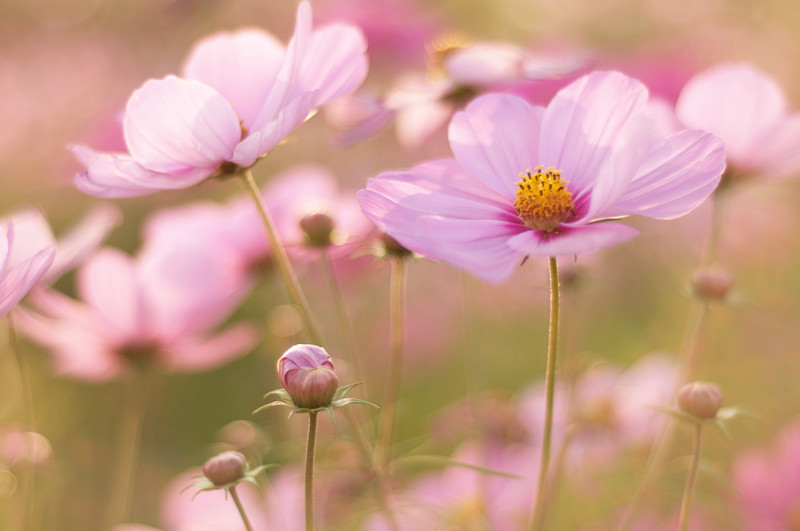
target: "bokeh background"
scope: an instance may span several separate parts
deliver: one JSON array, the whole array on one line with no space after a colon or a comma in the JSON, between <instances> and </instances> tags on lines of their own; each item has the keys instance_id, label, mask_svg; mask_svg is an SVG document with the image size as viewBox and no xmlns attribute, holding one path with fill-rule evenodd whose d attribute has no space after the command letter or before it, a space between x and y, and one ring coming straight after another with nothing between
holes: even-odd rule
<instances>
[{"instance_id":1,"label":"bokeh background","mask_svg":"<svg viewBox=\"0 0 800 531\"><path fill-rule=\"evenodd\" d=\"M78 141L103 149L124 148L118 122L128 96L146 80L178 71L193 42L211 33L248 26L262 27L286 41L293 31L295 1L7 0L0 4L0 201L4 214L32 205L44 211L57 235L99 201L74 189L71 179L80 168L65 147ZM517 0L421 1L313 0L316 20L346 19L362 24L370 42L371 69L363 90L379 96L391 87L400 72L426 68L426 45L450 31L478 40L503 40L537 50L575 50L594 67L619 69L654 85L662 96L673 99L693 73L724 60L748 61L780 82L793 108L800 106L800 11L791 1L701 0ZM731 441L715 431L706 438L706 473L697 492L710 529L737 529L737 491L728 478L732 463L741 452L770 443L800 410L798 342L800 338L800 253L797 210L800 182L751 181L732 192L722 217L719 259L736 280L729 302L712 307L701 343L701 376L721 385L727 402L753 414L730 423ZM453 404L484 401L488 392L504 403L543 377L547 329L547 264L531 259L503 285L489 285L439 263L417 260L409 264L405 371L397 422L398 453L420 447L443 454L451 452L477 422ZM135 522L161 527L164 489L176 476L203 463L230 434L222 429L234 420L248 421L264 463L297 464L302 461L304 418L287 419L283 410L251 415L264 393L279 386L273 363L297 339L285 314L286 297L277 274L266 270L253 293L231 319L257 322L262 338L251 354L220 369L198 374L157 374L151 379L132 514ZM708 233L710 209L705 205L683 219L669 222L632 221L643 233L632 242L598 254L565 261L561 372L564 377L601 363L627 367L654 351L675 358L696 305L687 287ZM21 340L32 384L37 431L48 439L53 453L37 474L38 529L101 530L118 446L118 426L127 389L123 382L89 384L53 375L48 353ZM255 169L259 183L299 163L314 162L332 169L344 190L355 191L378 172L449 154L443 131L416 151L399 146L391 126L345 149L335 145L337 131L321 113L305 125ZM388 263L361 257L354 275L343 265L341 280L365 371L363 396L380 404L388 367ZM552 513L554 529L604 529L634 489L647 453L640 447L589 484L564 482ZM142 224L154 211L203 199L224 201L242 193L238 183L224 180L185 190L114 201L125 218L107 243L133 254L140 247ZM328 285L323 281L319 263L302 264L299 272L334 357L347 349ZM18 377L8 354L0 357L0 427L23 423ZM665 481L658 510L668 515L681 497L686 464L677 456ZM337 442L348 437L342 415L333 423L323 417L320 463L338 451ZM9 484L0 489L0 527L13 524L20 494ZM332 528L357 528L358 516L348 515ZM59 290L73 295L73 274L55 284ZM373 430L377 414L364 409L362 419ZM346 383L349 366L342 361L339 374ZM688 456L688 431L678 438ZM445 437L433 428L449 425Z\"/></svg>"}]
</instances>

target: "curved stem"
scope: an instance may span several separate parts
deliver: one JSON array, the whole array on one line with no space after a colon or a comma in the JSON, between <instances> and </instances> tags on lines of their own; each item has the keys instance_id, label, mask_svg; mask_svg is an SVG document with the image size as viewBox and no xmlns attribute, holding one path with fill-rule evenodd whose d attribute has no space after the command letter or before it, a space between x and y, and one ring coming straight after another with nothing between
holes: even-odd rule
<instances>
[{"instance_id":1,"label":"curved stem","mask_svg":"<svg viewBox=\"0 0 800 531\"><path fill-rule=\"evenodd\" d=\"M542 528L545 518L545 502L547 498L547 484L551 447L554 397L555 391L555 375L558 340L560 301L560 293L557 262L555 257L549 257L550 295L550 314L546 376L545 375L546 398L545 421L543 432L541 456L535 504L533 504L530 519L530 529L537 530Z\"/></svg>"},{"instance_id":2,"label":"curved stem","mask_svg":"<svg viewBox=\"0 0 800 531\"><path fill-rule=\"evenodd\" d=\"M400 256L392 260L390 287L390 342L391 364L386 396L380 421L379 432L379 448L384 462L388 462L389 458L397 399L402 378L403 368L403 336L404 330L403 321L406 266L406 260Z\"/></svg>"},{"instance_id":3,"label":"curved stem","mask_svg":"<svg viewBox=\"0 0 800 531\"><path fill-rule=\"evenodd\" d=\"M305 468L305 527L306 531L313 531L314 527L314 463L318 412L313 411L309 413L309 422Z\"/></svg>"},{"instance_id":4,"label":"curved stem","mask_svg":"<svg viewBox=\"0 0 800 531\"><path fill-rule=\"evenodd\" d=\"M280 272L293 303L299 308L305 320L312 342L316 344L322 344L321 336L312 318L310 307L280 238L271 215L263 202L263 198L255 182L251 170L247 169L240 174L242 183L254 202L267 232L271 247Z\"/></svg>"},{"instance_id":5,"label":"curved stem","mask_svg":"<svg viewBox=\"0 0 800 531\"><path fill-rule=\"evenodd\" d=\"M686 531L688 528L690 511L695 488L698 467L700 456L702 425L698 423L695 427L694 434L693 453L690 467L685 487L680 511L679 528L680 531Z\"/></svg>"},{"instance_id":6,"label":"curved stem","mask_svg":"<svg viewBox=\"0 0 800 531\"><path fill-rule=\"evenodd\" d=\"M229 490L230 493L244 524L246 531L254 531L249 521L243 506L235 489L235 486L232 486Z\"/></svg>"},{"instance_id":7,"label":"curved stem","mask_svg":"<svg viewBox=\"0 0 800 531\"><path fill-rule=\"evenodd\" d=\"M113 498L110 504L111 526L129 521L131 503L134 489L137 464L138 463L146 405L147 386L148 374L143 370L137 369L133 377L123 410L123 416L120 434L119 466L112 491Z\"/></svg>"}]
</instances>

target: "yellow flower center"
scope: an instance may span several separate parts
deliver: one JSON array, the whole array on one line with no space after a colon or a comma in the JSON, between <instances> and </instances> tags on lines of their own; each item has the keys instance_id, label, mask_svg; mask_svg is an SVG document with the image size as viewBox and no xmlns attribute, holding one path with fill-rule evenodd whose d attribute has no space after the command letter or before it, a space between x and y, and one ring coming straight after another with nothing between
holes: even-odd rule
<instances>
[{"instance_id":1,"label":"yellow flower center","mask_svg":"<svg viewBox=\"0 0 800 531\"><path fill-rule=\"evenodd\" d=\"M535 172L527 171L519 174L521 180L516 183L518 187L514 204L515 209L525 225L533 229L553 233L559 225L575 215L571 192L566 187L567 182L561 178L560 171L551 167L544 170L538 165Z\"/></svg>"}]
</instances>

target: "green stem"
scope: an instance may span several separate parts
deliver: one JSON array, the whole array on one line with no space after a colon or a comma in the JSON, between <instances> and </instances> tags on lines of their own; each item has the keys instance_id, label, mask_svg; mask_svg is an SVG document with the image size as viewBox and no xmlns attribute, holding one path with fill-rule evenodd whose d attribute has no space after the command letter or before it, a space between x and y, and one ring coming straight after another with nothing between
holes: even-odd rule
<instances>
[{"instance_id":1,"label":"green stem","mask_svg":"<svg viewBox=\"0 0 800 531\"><path fill-rule=\"evenodd\" d=\"M314 464L318 411L313 411L309 413L309 422L305 468L305 527L306 531L313 531L314 527Z\"/></svg>"},{"instance_id":2,"label":"green stem","mask_svg":"<svg viewBox=\"0 0 800 531\"><path fill-rule=\"evenodd\" d=\"M112 492L113 499L110 506L112 526L129 521L131 504L134 490L136 471L139 456L146 405L148 376L144 369L136 369L126 398L120 435L119 465Z\"/></svg>"},{"instance_id":3,"label":"green stem","mask_svg":"<svg viewBox=\"0 0 800 531\"><path fill-rule=\"evenodd\" d=\"M546 376L545 375L546 398L545 420L543 433L539 475L538 479L536 497L529 520L531 529L536 531L543 528L545 517L545 502L547 498L547 484L551 447L556 363L558 344L560 289L559 285L557 261L555 257L549 257L550 297L550 314Z\"/></svg>"},{"instance_id":4,"label":"green stem","mask_svg":"<svg viewBox=\"0 0 800 531\"><path fill-rule=\"evenodd\" d=\"M31 443L28 433L36 432L33 403L33 396L25 360L19 347L18 337L12 311L8 315L8 323L9 345L16 363L20 384L25 422L23 436L26 445ZM20 492L24 502L22 508L21 529L26 530L34 529L35 506L36 478L36 462L33 458L27 464L25 476Z\"/></svg>"},{"instance_id":5,"label":"green stem","mask_svg":"<svg viewBox=\"0 0 800 531\"><path fill-rule=\"evenodd\" d=\"M323 267L329 283L340 325L344 333L353 366L354 376L356 381L361 381L361 375L360 358L358 350L356 336L352 322L347 313L341 288L334 271L332 261L329 254L329 248L322 249L322 257Z\"/></svg>"},{"instance_id":6,"label":"green stem","mask_svg":"<svg viewBox=\"0 0 800 531\"><path fill-rule=\"evenodd\" d=\"M244 524L246 531L254 531L249 521L243 506L237 493L233 485L229 490L230 493Z\"/></svg>"},{"instance_id":7,"label":"green stem","mask_svg":"<svg viewBox=\"0 0 800 531\"><path fill-rule=\"evenodd\" d=\"M390 287L390 347L391 365L385 401L379 427L379 447L384 463L389 460L394 420L396 409L396 403L402 378L403 368L403 321L406 266L406 260L401 257L397 257L392 260Z\"/></svg>"},{"instance_id":8,"label":"green stem","mask_svg":"<svg viewBox=\"0 0 800 531\"><path fill-rule=\"evenodd\" d=\"M695 489L697 473L700 456L702 424L698 423L695 427L694 433L693 452L691 463L685 487L680 511L679 528L680 531L687 531L689 523L689 519L692 501Z\"/></svg>"},{"instance_id":9,"label":"green stem","mask_svg":"<svg viewBox=\"0 0 800 531\"><path fill-rule=\"evenodd\" d=\"M306 323L312 342L321 346L321 336L312 318L310 307L275 226L274 221L264 203L263 198L256 184L250 169L246 169L239 175L245 188L253 200L266 230L274 256L285 285L293 302L300 310Z\"/></svg>"}]
</instances>

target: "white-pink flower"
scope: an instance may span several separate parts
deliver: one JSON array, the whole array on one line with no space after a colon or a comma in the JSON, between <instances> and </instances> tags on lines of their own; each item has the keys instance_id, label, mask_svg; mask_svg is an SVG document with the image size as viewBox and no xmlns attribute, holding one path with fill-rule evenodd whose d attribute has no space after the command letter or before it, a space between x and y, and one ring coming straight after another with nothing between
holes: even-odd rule
<instances>
[{"instance_id":1,"label":"white-pink flower","mask_svg":"<svg viewBox=\"0 0 800 531\"><path fill-rule=\"evenodd\" d=\"M676 104L676 116L684 126L705 130L719 137L724 143L730 170L740 174L754 174L777 177L792 175L800 172L800 113L790 113L785 95L776 81L750 65L742 63L726 63L718 65L698 74L686 83Z\"/></svg>"},{"instance_id":2,"label":"white-pink flower","mask_svg":"<svg viewBox=\"0 0 800 531\"><path fill-rule=\"evenodd\" d=\"M55 242L49 227L41 214L33 209L17 213L0 223L0 316L5 315L24 297L37 281L43 277L51 266L55 256Z\"/></svg>"},{"instance_id":3,"label":"white-pink flower","mask_svg":"<svg viewBox=\"0 0 800 531\"><path fill-rule=\"evenodd\" d=\"M286 48L270 34L254 29L214 35L197 44L185 64L182 78L174 76L148 81L132 95L127 104L123 124L128 153L99 153L85 146L73 146L73 153L88 168L76 176L76 185L87 194L107 197L139 196L161 190L189 187L215 175L234 173L239 167L249 167L279 143L320 105L353 91L365 79L367 68L364 37L356 27L344 24L334 24L312 31L311 6L303 1L298 8L294 35Z\"/></svg>"},{"instance_id":4,"label":"white-pink flower","mask_svg":"<svg viewBox=\"0 0 800 531\"><path fill-rule=\"evenodd\" d=\"M573 255L615 245L636 236L635 228L604 219L635 214L664 220L680 216L695 208L714 190L726 165L721 141L706 132L685 130L665 137L656 133L647 108L648 92L640 82L616 72L597 72L580 78L560 91L546 108L536 107L512 95L491 94L477 98L451 120L448 139L455 158L424 163L404 172L386 172L369 181L366 189L358 193L362 208L378 227L408 248L430 258L443 260L486 280L498 282L508 277L523 257Z\"/></svg>"}]
</instances>

